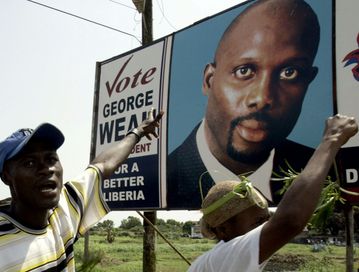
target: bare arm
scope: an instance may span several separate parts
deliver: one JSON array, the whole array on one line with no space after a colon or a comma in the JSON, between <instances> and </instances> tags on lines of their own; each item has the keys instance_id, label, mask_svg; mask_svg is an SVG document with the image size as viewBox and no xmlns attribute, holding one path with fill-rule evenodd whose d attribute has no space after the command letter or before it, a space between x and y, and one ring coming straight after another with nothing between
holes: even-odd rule
<instances>
[{"instance_id":1,"label":"bare arm","mask_svg":"<svg viewBox=\"0 0 359 272\"><path fill-rule=\"evenodd\" d=\"M133 148L144 135L150 140L152 135L157 138L156 128L159 127L159 122L161 119L163 114L162 110L156 117L153 116L154 112L152 108L148 115L148 118L141 123L138 127L131 132L126 135L126 137L116 144L110 147L99 154L91 163L100 169L104 177L106 178L110 176L128 157Z\"/></svg>"},{"instance_id":2,"label":"bare arm","mask_svg":"<svg viewBox=\"0 0 359 272\"><path fill-rule=\"evenodd\" d=\"M285 194L275 213L264 226L261 233L260 244L260 251L259 264L267 259L299 233L301 232L309 220L317 205L325 179L336 155L341 146L347 142L349 138L356 134L358 130L358 126L354 119L340 115L328 118L322 140L304 169L296 179Z\"/></svg>"}]
</instances>

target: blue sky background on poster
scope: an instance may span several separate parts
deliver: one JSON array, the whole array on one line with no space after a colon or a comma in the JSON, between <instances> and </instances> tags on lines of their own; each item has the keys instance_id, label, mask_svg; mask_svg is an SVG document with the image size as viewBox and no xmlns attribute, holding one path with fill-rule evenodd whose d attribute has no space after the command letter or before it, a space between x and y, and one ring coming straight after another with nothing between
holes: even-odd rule
<instances>
[{"instance_id":1,"label":"blue sky background on poster","mask_svg":"<svg viewBox=\"0 0 359 272\"><path fill-rule=\"evenodd\" d=\"M125 135L129 129L137 126L152 107L158 108L160 97L160 80L163 46L163 42L160 42L123 56L117 59L101 65L98 117L97 146L97 153L108 146L107 142L102 143L104 131L110 131L103 128L113 126L115 129L116 120L123 120L121 118L126 118L120 123L121 129L118 134L115 130L112 132L111 143L115 142L114 138L116 134ZM157 141L149 141L144 137L138 145L142 146L145 151L147 146L149 151L132 153L131 157L153 154L157 153Z\"/></svg>"},{"instance_id":2,"label":"blue sky background on poster","mask_svg":"<svg viewBox=\"0 0 359 272\"><path fill-rule=\"evenodd\" d=\"M206 102L206 98L201 91L203 70L206 64L212 61L215 49L222 33L232 19L249 4L245 4L183 30L175 33L171 71L170 89L168 153L169 153L182 142L194 127L203 118ZM296 126L288 138L297 142L313 147L319 143L325 119L333 113L332 91L332 0L323 1L307 0L318 16L321 27L321 34L319 48L314 64L319 67L319 72L316 78L309 86L303 105L302 112Z\"/></svg>"}]
</instances>

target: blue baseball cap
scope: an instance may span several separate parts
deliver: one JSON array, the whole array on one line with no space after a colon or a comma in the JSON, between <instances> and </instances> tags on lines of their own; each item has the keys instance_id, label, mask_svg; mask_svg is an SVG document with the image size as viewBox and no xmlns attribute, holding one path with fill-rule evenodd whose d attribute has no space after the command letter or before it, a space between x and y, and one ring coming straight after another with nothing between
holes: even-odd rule
<instances>
[{"instance_id":1,"label":"blue baseball cap","mask_svg":"<svg viewBox=\"0 0 359 272\"><path fill-rule=\"evenodd\" d=\"M26 128L18 130L5 139L4 141L0 142L0 173L2 173L3 168L5 161L9 160L20 152L27 144L31 139L35 138L51 144L56 150L63 144L65 138L61 131L53 125L48 123L44 123L39 125L36 129L32 129Z\"/></svg>"}]
</instances>

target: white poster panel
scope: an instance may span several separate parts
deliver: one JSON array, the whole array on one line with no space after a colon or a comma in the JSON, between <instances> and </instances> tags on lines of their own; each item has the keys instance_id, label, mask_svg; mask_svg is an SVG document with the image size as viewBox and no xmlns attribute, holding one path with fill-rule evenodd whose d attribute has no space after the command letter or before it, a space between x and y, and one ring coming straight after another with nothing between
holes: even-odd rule
<instances>
[{"instance_id":1,"label":"white poster panel","mask_svg":"<svg viewBox=\"0 0 359 272\"><path fill-rule=\"evenodd\" d=\"M359 28L358 19L359 1L355 0L347 0L343 1L336 1L336 29L335 33L336 57L337 102L338 113L354 116L359 120L359 109L358 105L359 99ZM359 135L355 135L345 146L341 151L340 156L340 164L341 182L343 187L352 191L359 192L359 163L358 159L359 151ZM346 197L353 202L359 202L359 197L348 194Z\"/></svg>"},{"instance_id":2,"label":"white poster panel","mask_svg":"<svg viewBox=\"0 0 359 272\"><path fill-rule=\"evenodd\" d=\"M96 120L96 154L123 139L128 132L139 125L146 117L151 108L155 108L157 112L164 106L162 103L164 92L163 78L166 70L164 61L167 39L163 39L151 45L104 62L99 65L99 75ZM110 208L114 210L127 209L147 209L160 208L165 197L160 179L160 171L162 147L166 143L162 140L149 140L144 136L139 143L135 145L129 157L109 179L104 180L102 187L104 198ZM163 135L163 129L158 133Z\"/></svg>"}]
</instances>

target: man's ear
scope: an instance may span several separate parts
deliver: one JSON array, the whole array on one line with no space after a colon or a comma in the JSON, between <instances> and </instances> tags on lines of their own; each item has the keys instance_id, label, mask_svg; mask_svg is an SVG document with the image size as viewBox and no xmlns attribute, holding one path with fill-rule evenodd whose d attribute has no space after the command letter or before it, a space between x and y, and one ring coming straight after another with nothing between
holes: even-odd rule
<instances>
[{"instance_id":1,"label":"man's ear","mask_svg":"<svg viewBox=\"0 0 359 272\"><path fill-rule=\"evenodd\" d=\"M308 84L310 84L315 78L318 73L318 67L313 66L310 70L310 72L308 76Z\"/></svg>"},{"instance_id":2,"label":"man's ear","mask_svg":"<svg viewBox=\"0 0 359 272\"><path fill-rule=\"evenodd\" d=\"M0 176L2 181L7 185L9 186L9 177L8 168L6 164L5 164L3 168L3 170Z\"/></svg>"},{"instance_id":3,"label":"man's ear","mask_svg":"<svg viewBox=\"0 0 359 272\"><path fill-rule=\"evenodd\" d=\"M207 64L204 70L203 77L202 86L202 90L203 94L207 95L208 92L212 85L213 77L215 69L215 65L214 63L211 63Z\"/></svg>"},{"instance_id":4,"label":"man's ear","mask_svg":"<svg viewBox=\"0 0 359 272\"><path fill-rule=\"evenodd\" d=\"M218 227L213 228L213 232L214 232L218 240L222 240L226 241L227 239L226 230L225 226L221 224L222 225L216 226Z\"/></svg>"}]
</instances>

